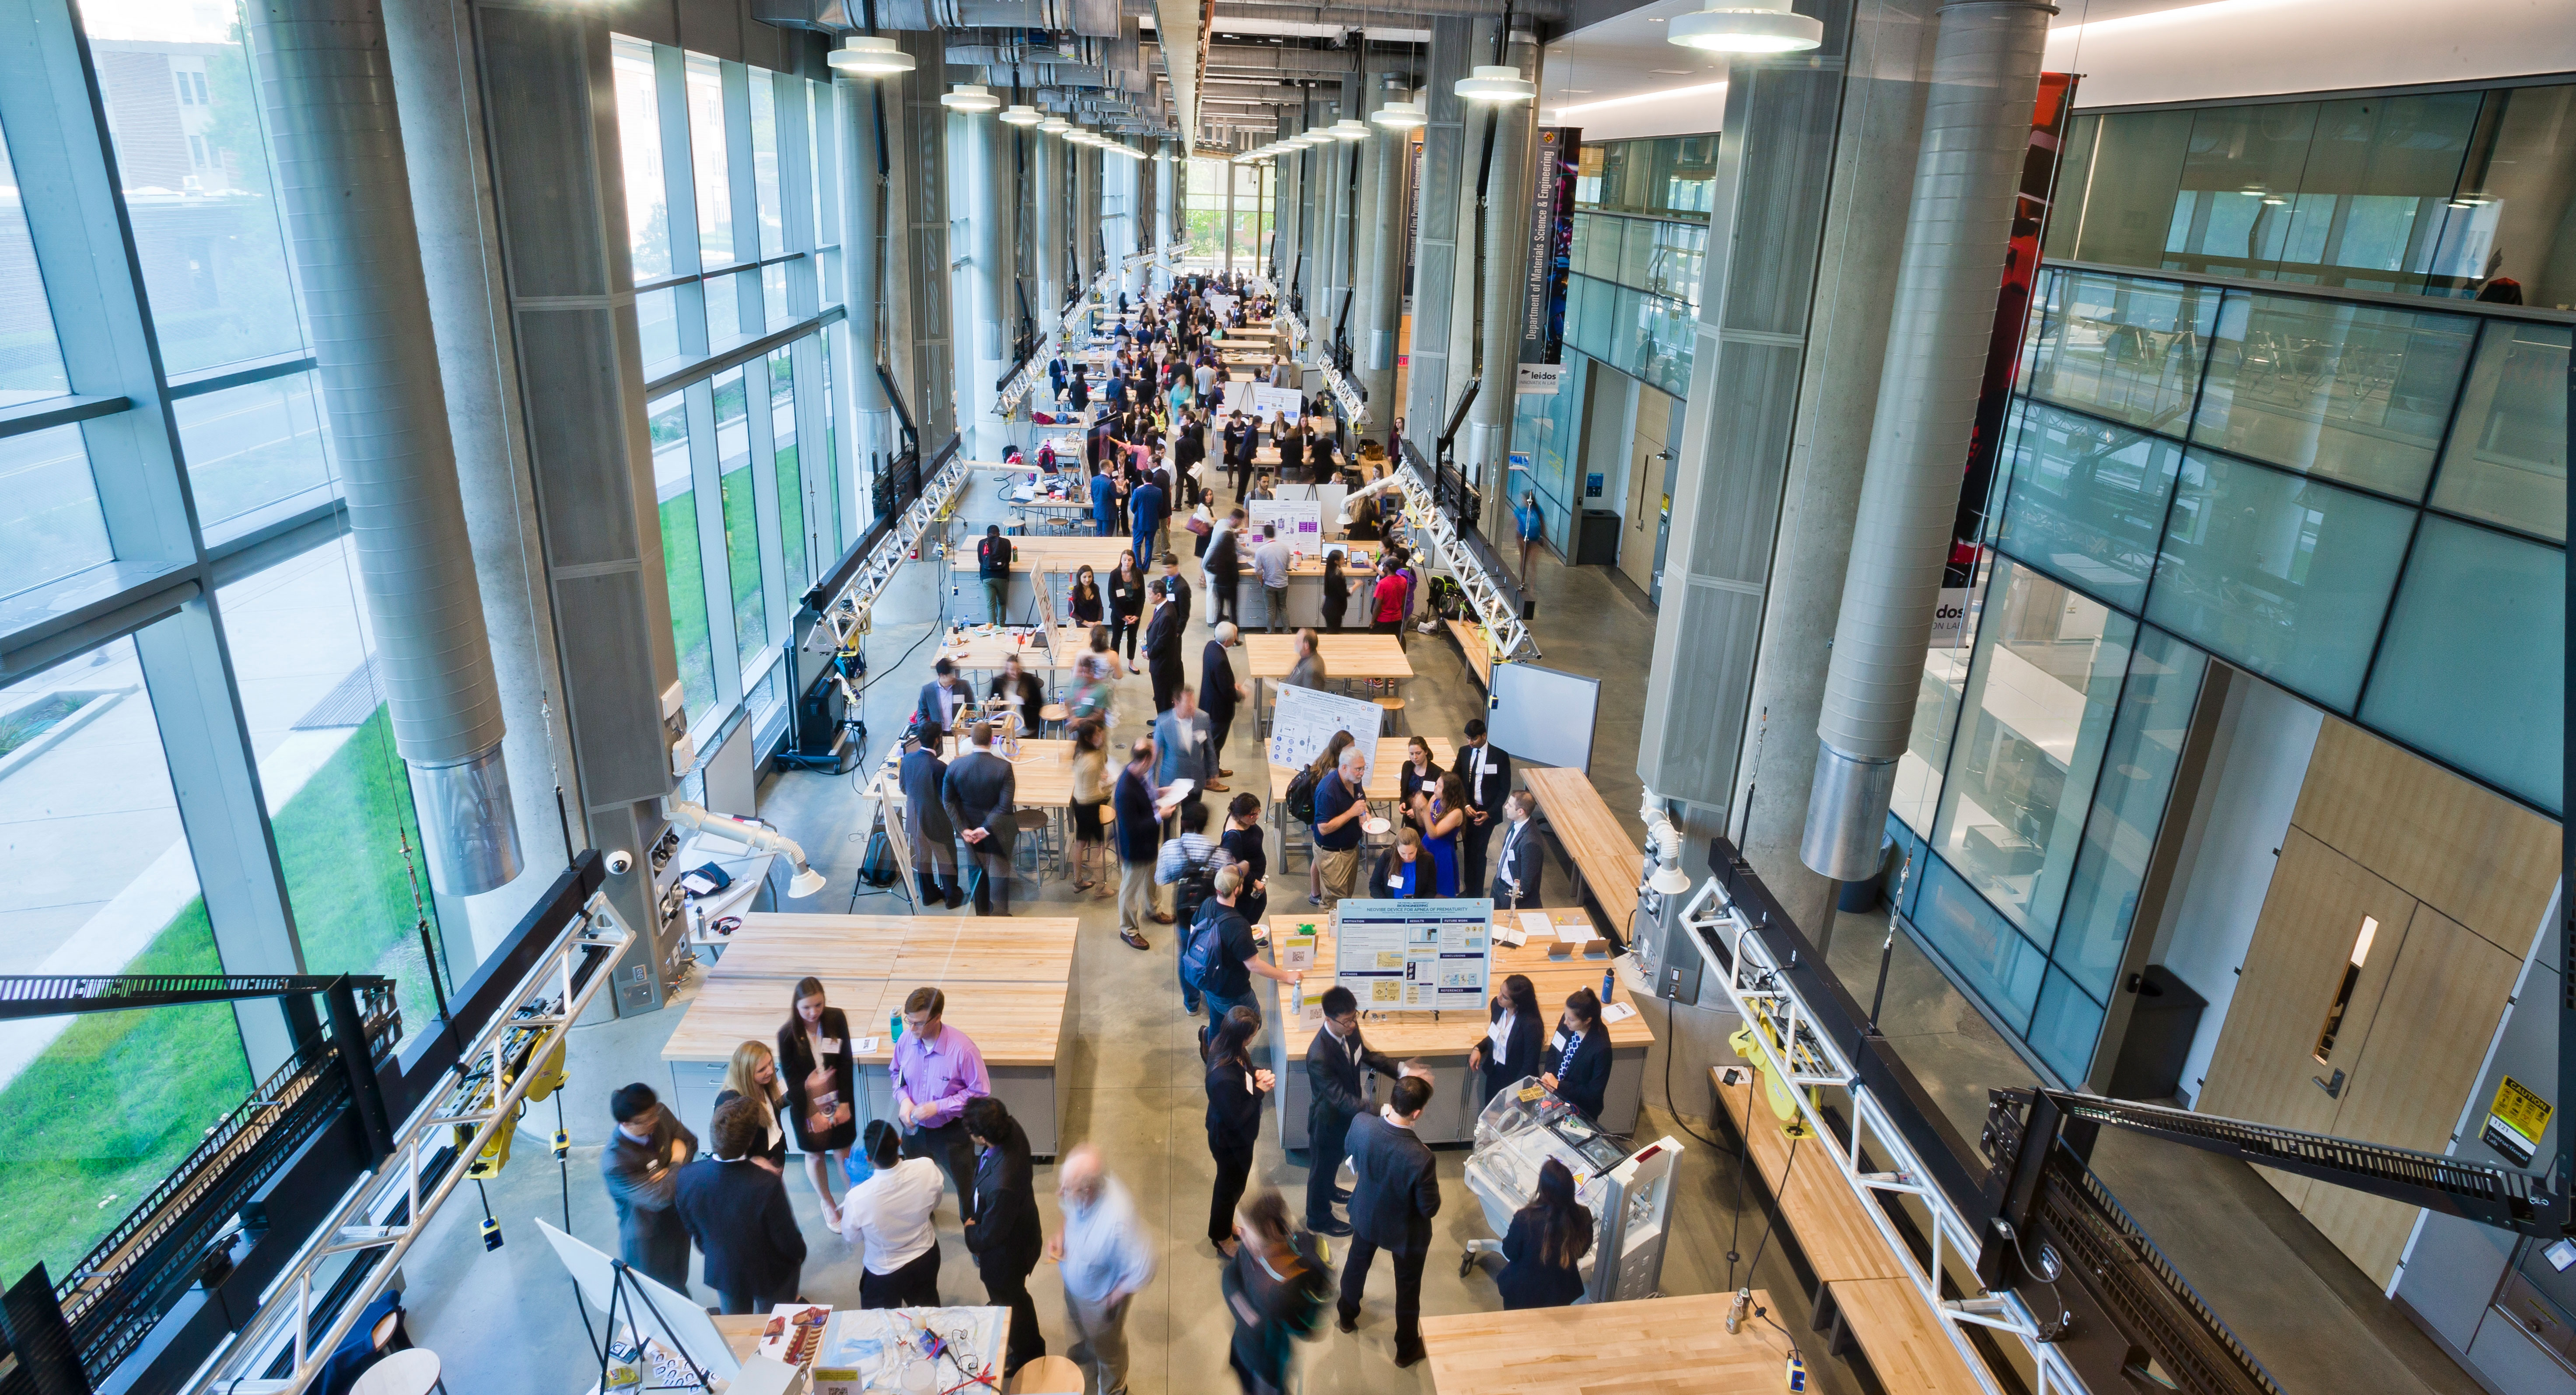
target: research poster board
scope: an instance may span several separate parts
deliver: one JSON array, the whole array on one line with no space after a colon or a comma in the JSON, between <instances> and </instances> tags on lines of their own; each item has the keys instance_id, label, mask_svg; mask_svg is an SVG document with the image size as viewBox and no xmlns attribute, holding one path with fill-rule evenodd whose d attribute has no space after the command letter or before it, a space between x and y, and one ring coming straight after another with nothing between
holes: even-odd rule
<instances>
[{"instance_id":1,"label":"research poster board","mask_svg":"<svg viewBox=\"0 0 2576 1395\"><path fill-rule=\"evenodd\" d=\"M1349 731L1372 769L1384 710L1372 701L1282 684L1274 702L1268 759L1271 764L1296 769L1318 759L1336 732Z\"/></svg>"},{"instance_id":2,"label":"research poster board","mask_svg":"<svg viewBox=\"0 0 2576 1395\"><path fill-rule=\"evenodd\" d=\"M1335 912L1335 982L1353 992L1362 1011L1482 1011L1487 1003L1493 901L1483 898L1409 899L1353 899L1338 901Z\"/></svg>"},{"instance_id":3,"label":"research poster board","mask_svg":"<svg viewBox=\"0 0 2576 1395\"><path fill-rule=\"evenodd\" d=\"M1275 415L1284 416L1293 422L1302 416L1304 397L1297 387L1255 384L1253 388L1253 396L1257 414L1265 420Z\"/></svg>"},{"instance_id":4,"label":"research poster board","mask_svg":"<svg viewBox=\"0 0 2576 1395\"><path fill-rule=\"evenodd\" d=\"M1313 499L1253 500L1246 505L1252 537L1258 538L1263 524L1277 524L1279 537L1288 542L1292 550L1310 555L1320 555L1323 535L1323 504Z\"/></svg>"}]
</instances>

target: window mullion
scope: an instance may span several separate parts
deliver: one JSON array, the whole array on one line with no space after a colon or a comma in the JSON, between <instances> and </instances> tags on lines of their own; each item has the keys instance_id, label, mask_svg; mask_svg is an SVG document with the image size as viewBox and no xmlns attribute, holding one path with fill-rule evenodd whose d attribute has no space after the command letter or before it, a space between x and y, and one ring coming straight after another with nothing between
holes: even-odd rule
<instances>
[{"instance_id":1,"label":"window mullion","mask_svg":"<svg viewBox=\"0 0 2576 1395\"><path fill-rule=\"evenodd\" d=\"M691 472L701 556L700 581L706 597L711 662L715 677L716 700L713 712L725 712L741 699L740 672L731 590L730 558L726 548L720 473L721 451L711 380L703 380L684 389L689 432ZM693 730L704 730L711 713L692 713L690 719Z\"/></svg>"}]
</instances>

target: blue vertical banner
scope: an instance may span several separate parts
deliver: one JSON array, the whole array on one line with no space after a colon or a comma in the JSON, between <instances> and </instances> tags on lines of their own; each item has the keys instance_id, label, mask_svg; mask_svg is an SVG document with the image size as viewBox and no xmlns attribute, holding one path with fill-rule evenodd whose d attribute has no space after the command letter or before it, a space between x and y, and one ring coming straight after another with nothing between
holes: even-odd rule
<instances>
[{"instance_id":1,"label":"blue vertical banner","mask_svg":"<svg viewBox=\"0 0 2576 1395\"><path fill-rule=\"evenodd\" d=\"M1580 128L1542 127L1537 132L1530 189L1527 257L1523 289L1523 327L1519 347L1517 393L1551 395L1557 391L1562 359L1564 320L1569 283L1575 186L1579 172Z\"/></svg>"}]
</instances>

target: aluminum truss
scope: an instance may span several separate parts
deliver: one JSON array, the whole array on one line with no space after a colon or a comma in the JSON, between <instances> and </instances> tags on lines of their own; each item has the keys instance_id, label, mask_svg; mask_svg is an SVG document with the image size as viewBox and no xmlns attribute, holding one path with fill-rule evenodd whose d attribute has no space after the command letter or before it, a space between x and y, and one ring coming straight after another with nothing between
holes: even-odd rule
<instances>
[{"instance_id":1,"label":"aluminum truss","mask_svg":"<svg viewBox=\"0 0 2576 1395\"><path fill-rule=\"evenodd\" d=\"M1392 471L1406 496L1406 526L1424 536L1458 584L1484 626L1492 656L1498 661L1533 660L1541 656L1535 640L1510 600L1455 529L1451 520L1436 507L1430 489L1411 465L1396 465Z\"/></svg>"},{"instance_id":2,"label":"aluminum truss","mask_svg":"<svg viewBox=\"0 0 2576 1395\"><path fill-rule=\"evenodd\" d=\"M882 537L842 590L823 607L821 622L809 629L803 647L806 652L821 654L851 651L871 628L873 608L894 576L932 526L946 520L963 486L970 463L953 454L947 464L929 481L892 530Z\"/></svg>"}]
</instances>

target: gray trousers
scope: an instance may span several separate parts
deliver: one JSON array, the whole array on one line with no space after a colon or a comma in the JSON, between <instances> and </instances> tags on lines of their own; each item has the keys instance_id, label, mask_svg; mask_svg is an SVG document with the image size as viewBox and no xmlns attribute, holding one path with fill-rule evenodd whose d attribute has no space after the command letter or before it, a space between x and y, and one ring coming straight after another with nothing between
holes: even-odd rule
<instances>
[{"instance_id":1,"label":"gray trousers","mask_svg":"<svg viewBox=\"0 0 2576 1395\"><path fill-rule=\"evenodd\" d=\"M1122 1298L1111 1304L1093 1304L1076 1297L1068 1288L1064 1295L1066 1311L1075 1335L1066 1355L1088 1377L1096 1377L1098 1395L1125 1395L1127 1388L1128 1351L1124 1325L1132 1298Z\"/></svg>"},{"instance_id":2,"label":"gray trousers","mask_svg":"<svg viewBox=\"0 0 2576 1395\"><path fill-rule=\"evenodd\" d=\"M1119 896L1120 930L1144 937L1151 924L1154 911L1154 862L1150 860L1122 862Z\"/></svg>"},{"instance_id":3,"label":"gray trousers","mask_svg":"<svg viewBox=\"0 0 2576 1395\"><path fill-rule=\"evenodd\" d=\"M1288 604L1288 590L1284 587L1272 587L1265 585L1266 626L1269 633L1277 634L1287 632L1286 615Z\"/></svg>"}]
</instances>

